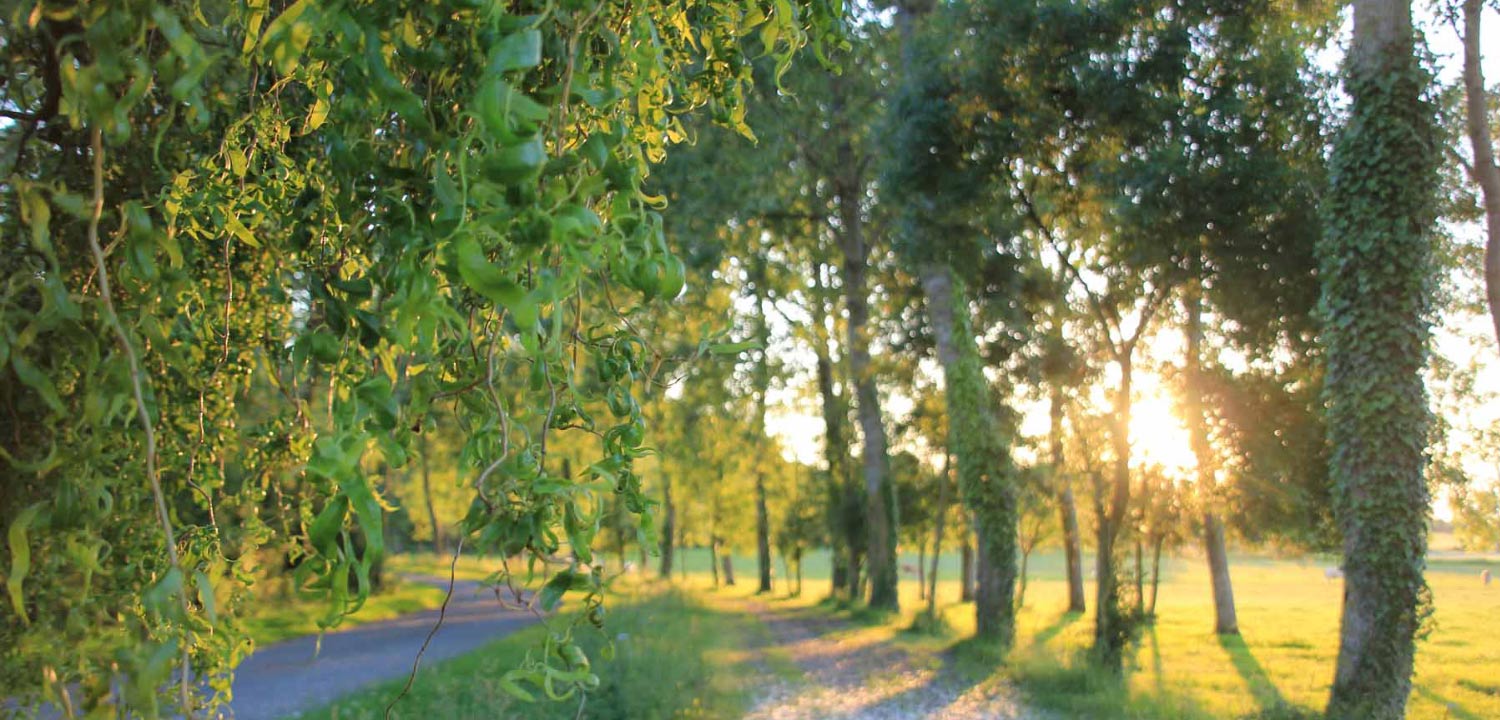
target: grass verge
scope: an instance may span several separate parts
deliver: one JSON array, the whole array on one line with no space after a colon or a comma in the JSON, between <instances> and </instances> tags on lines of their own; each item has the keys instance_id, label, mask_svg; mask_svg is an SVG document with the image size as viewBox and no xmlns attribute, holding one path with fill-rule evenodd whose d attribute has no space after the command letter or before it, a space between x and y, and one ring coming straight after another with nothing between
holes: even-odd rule
<instances>
[{"instance_id":1,"label":"grass verge","mask_svg":"<svg viewBox=\"0 0 1500 720\"><path fill-rule=\"evenodd\" d=\"M603 720L646 718L720 718L737 716L743 709L747 688L741 683L754 675L741 666L746 657L736 649L744 647L756 630L753 618L711 609L689 595L671 588L644 585L624 589L614 600L605 633L584 633L584 641L602 685L584 701L582 717ZM508 636L476 652L422 668L408 694L394 708L391 718L452 719L487 718L570 719L578 716L579 701L525 703L514 699L500 688L499 678L540 645L545 628L537 625ZM380 684L302 716L322 720L353 720L382 717L386 706L400 691L405 679ZM614 643L615 655L612 660L599 659L605 643Z\"/></svg>"},{"instance_id":2,"label":"grass verge","mask_svg":"<svg viewBox=\"0 0 1500 720\"><path fill-rule=\"evenodd\" d=\"M258 648L294 637L318 633L317 620L326 614L328 607L325 603L302 600L292 597L285 599L268 599L257 602L243 622L248 633ZM340 629L395 618L401 615L439 607L445 594L443 589L419 583L391 579L379 594L372 595L358 612L345 618Z\"/></svg>"}]
</instances>

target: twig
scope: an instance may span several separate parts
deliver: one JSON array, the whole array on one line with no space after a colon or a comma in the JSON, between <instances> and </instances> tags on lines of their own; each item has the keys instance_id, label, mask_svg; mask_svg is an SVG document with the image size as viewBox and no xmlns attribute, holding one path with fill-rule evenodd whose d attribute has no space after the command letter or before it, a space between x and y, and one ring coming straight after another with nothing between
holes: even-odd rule
<instances>
[{"instance_id":1,"label":"twig","mask_svg":"<svg viewBox=\"0 0 1500 720\"><path fill-rule=\"evenodd\" d=\"M426 637L413 662L412 668L403 689L386 707L384 711L384 720L389 720L394 706L407 695L412 686L422 658L432 639L442 626L446 615L446 610L453 595L456 576L456 564L462 552L465 537L460 534L450 565L450 576L446 594L440 608L440 615Z\"/></svg>"},{"instance_id":2,"label":"twig","mask_svg":"<svg viewBox=\"0 0 1500 720\"><path fill-rule=\"evenodd\" d=\"M153 424L145 401L144 380L136 353L114 308L104 253L99 242L99 225L104 205L103 184L103 153L102 134L96 124L91 133L93 157L93 202L87 237L96 270L95 277L104 307L106 321L110 324L127 357L138 419L146 438L146 468L160 524L164 532L167 555L172 566L183 576L184 586L178 593L186 623L189 611L185 587L186 579L175 543L175 536L160 479L157 463L157 445ZM183 642L180 679L182 710L189 719L193 717L190 686L190 644Z\"/></svg>"}]
</instances>

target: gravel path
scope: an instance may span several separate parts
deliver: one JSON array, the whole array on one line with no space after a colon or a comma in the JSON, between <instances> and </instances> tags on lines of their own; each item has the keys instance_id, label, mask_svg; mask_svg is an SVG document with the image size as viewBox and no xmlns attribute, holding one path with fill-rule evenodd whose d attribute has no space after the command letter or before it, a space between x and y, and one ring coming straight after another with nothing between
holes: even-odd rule
<instances>
[{"instance_id":1,"label":"gravel path","mask_svg":"<svg viewBox=\"0 0 1500 720\"><path fill-rule=\"evenodd\" d=\"M767 643L759 652L771 650L794 663L802 675L800 682L776 678L766 683L746 720L904 720L918 718L953 720L988 719L1029 720L1042 717L1020 705L1013 690L992 679L976 682L946 668L941 659L915 656L892 643L847 632L855 626L806 609L776 608L757 602L749 608L768 629Z\"/></svg>"},{"instance_id":2,"label":"gravel path","mask_svg":"<svg viewBox=\"0 0 1500 720\"><path fill-rule=\"evenodd\" d=\"M318 657L314 659L315 636L301 637L261 648L239 666L233 683L233 700L222 717L243 720L275 720L313 709L369 684L407 677L414 658L439 615L435 609L326 634ZM492 592L476 582L458 581L441 628L433 638L421 662L424 670L440 660L468 652L533 622L529 614L503 608ZM413 577L408 580L447 587L447 579Z\"/></svg>"}]
</instances>

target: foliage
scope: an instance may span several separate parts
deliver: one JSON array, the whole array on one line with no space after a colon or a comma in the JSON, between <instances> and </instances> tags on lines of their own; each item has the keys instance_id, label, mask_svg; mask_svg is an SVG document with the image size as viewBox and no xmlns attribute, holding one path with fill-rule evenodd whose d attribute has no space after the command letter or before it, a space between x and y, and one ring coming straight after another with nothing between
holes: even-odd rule
<instances>
[{"instance_id":1,"label":"foliage","mask_svg":"<svg viewBox=\"0 0 1500 720\"><path fill-rule=\"evenodd\" d=\"M466 437L462 454L474 496L462 530L487 551L551 556L565 543L586 563L605 493L615 493L650 534L651 519L634 462L648 451L638 395L660 359L629 323L652 299L678 295L685 279L641 178L682 133L681 113L699 107L743 132L752 54L773 54L782 68L808 39L831 45L841 9L822 0L691 4L398 2L292 3L15 3L4 19L4 138L16 148L0 208L9 242L0 256L0 363L8 425L0 500L8 545L6 622L0 626L0 693L25 705L76 687L81 711L119 703L144 716L223 700L231 666L249 649L238 623L249 575L242 561L262 547L291 556L300 590L325 602L328 627L364 604L383 551L382 516L389 508L366 471L374 463L403 467L428 415L443 408ZM510 675L572 692L598 682L571 645ZM562 478L548 448L555 434L593 436L592 458L578 479ZM555 592L580 591L597 607L601 575L582 570L554 576ZM175 670L181 691L163 707L158 691ZM189 676L211 678L211 697L198 698Z\"/></svg>"},{"instance_id":2,"label":"foliage","mask_svg":"<svg viewBox=\"0 0 1500 720\"><path fill-rule=\"evenodd\" d=\"M1319 309L1327 366L1325 386L1335 516L1343 535L1346 593L1340 658L1328 709L1331 718L1395 718L1404 716L1414 658L1414 643L1431 598L1423 577L1429 497L1424 472L1429 413L1422 375L1427 359L1432 290L1437 155L1433 107L1426 93L1431 80L1418 63L1408 6L1399 2L1363 6L1343 78L1353 104L1330 161L1331 186L1324 199L1325 235L1317 247L1322 291Z\"/></svg>"}]
</instances>

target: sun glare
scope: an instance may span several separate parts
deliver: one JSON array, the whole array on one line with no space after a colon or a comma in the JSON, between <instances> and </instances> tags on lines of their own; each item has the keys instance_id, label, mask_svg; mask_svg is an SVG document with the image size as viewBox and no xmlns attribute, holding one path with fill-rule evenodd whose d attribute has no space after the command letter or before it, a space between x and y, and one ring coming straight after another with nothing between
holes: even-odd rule
<instances>
[{"instance_id":1,"label":"sun glare","mask_svg":"<svg viewBox=\"0 0 1500 720\"><path fill-rule=\"evenodd\" d=\"M1155 464L1190 481L1197 462L1192 452L1188 430L1174 410L1174 404L1169 397L1153 394L1137 399L1134 405L1130 426L1132 445L1132 465L1139 466Z\"/></svg>"}]
</instances>

